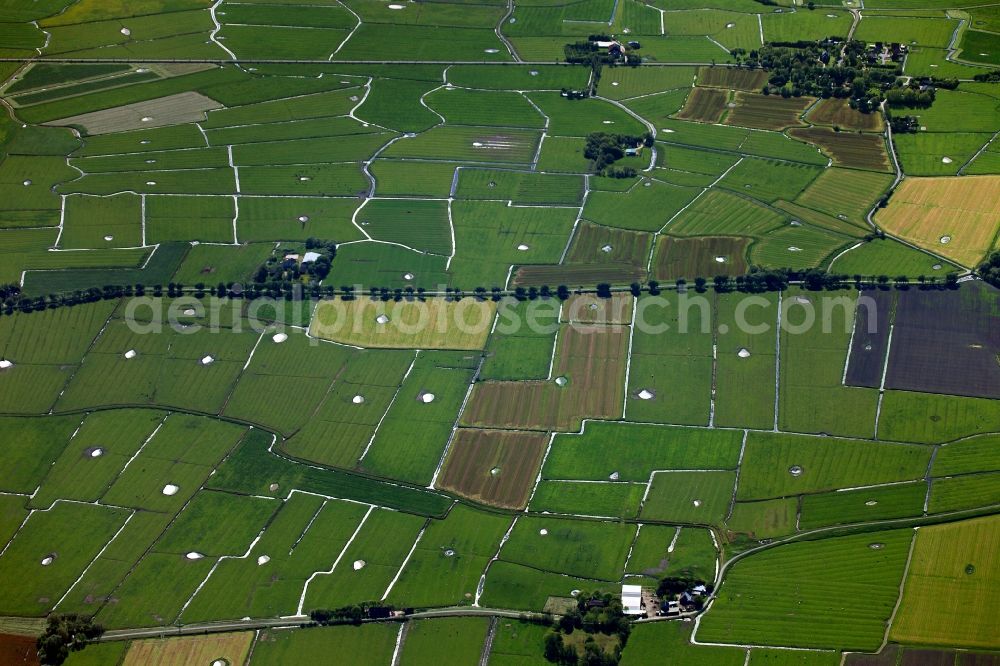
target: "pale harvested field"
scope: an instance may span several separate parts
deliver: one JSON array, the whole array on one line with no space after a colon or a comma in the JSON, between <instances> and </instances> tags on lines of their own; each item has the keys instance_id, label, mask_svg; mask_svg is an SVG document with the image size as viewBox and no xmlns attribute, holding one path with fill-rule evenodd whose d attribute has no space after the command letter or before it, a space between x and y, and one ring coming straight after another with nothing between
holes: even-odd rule
<instances>
[{"instance_id":1,"label":"pale harvested field","mask_svg":"<svg viewBox=\"0 0 1000 666\"><path fill-rule=\"evenodd\" d=\"M890 233L953 260L966 267L972 267L993 247L1000 221L1000 176L906 178L899 186L887 206L876 214L876 222ZM941 242L944 237L950 238L947 242Z\"/></svg>"},{"instance_id":2,"label":"pale harvested field","mask_svg":"<svg viewBox=\"0 0 1000 666\"><path fill-rule=\"evenodd\" d=\"M203 636L177 637L158 639L137 640L132 643L121 666L186 666L190 664L202 664L206 666L219 659L224 659L234 666L244 663L254 639L254 632L243 632L239 633L222 633Z\"/></svg>"},{"instance_id":3,"label":"pale harvested field","mask_svg":"<svg viewBox=\"0 0 1000 666\"><path fill-rule=\"evenodd\" d=\"M905 584L902 602L890 632L889 639L895 642L972 647L995 647L997 614L1000 609L1000 515L922 528L917 532L916 543Z\"/></svg>"},{"instance_id":4,"label":"pale harvested field","mask_svg":"<svg viewBox=\"0 0 1000 666\"><path fill-rule=\"evenodd\" d=\"M318 306L309 331L315 337L355 346L380 348L479 350L484 347L496 314L496 303L468 298L457 302L449 302L442 298L429 298L424 301L373 301L369 298L364 297L351 301L334 300L322 301Z\"/></svg>"},{"instance_id":5,"label":"pale harvested field","mask_svg":"<svg viewBox=\"0 0 1000 666\"><path fill-rule=\"evenodd\" d=\"M95 135L203 121L207 111L223 108L222 104L206 96L196 92L186 92L156 99L73 116L52 121L46 124L58 126L82 126L88 135Z\"/></svg>"}]
</instances>

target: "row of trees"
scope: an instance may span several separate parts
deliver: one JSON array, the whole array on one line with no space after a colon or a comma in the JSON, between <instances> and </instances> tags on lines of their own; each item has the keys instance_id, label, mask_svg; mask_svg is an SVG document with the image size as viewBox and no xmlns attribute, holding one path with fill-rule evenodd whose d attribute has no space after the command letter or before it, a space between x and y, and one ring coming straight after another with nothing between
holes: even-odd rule
<instances>
[{"instance_id":1,"label":"row of trees","mask_svg":"<svg viewBox=\"0 0 1000 666\"><path fill-rule=\"evenodd\" d=\"M193 288L171 282L166 288L156 285L148 288L141 284L122 286L112 285L64 294L54 294L31 297L23 296L9 285L1 288L9 294L0 304L0 313L10 315L19 312L25 313L118 298L148 296L173 298L183 296L202 298L209 295L221 298L252 300L263 298L290 301L304 299L333 299L354 300L359 296L355 287L284 282L265 285L242 285L238 283L220 283L214 287L198 283ZM759 293L784 290L792 283L799 283L811 290L890 288L905 289L916 286L922 289L958 289L958 273L949 273L942 279L920 275L913 281L908 276L831 274L820 270L775 269L771 270L753 269L749 274L735 277L720 275L709 280L703 277L696 277L690 282L683 277L673 281L678 290L693 289L701 294L711 288L720 293L734 292ZM520 287L510 290L495 286L490 289L478 287L469 292L459 288L447 287L442 295L449 300L461 300L468 297L498 302L507 296L522 300L557 298L566 301L572 294L595 293L600 297L610 298L613 293L625 290L606 283L598 283L594 288L559 286ZM408 287L404 288L372 287L364 292L370 299L383 301L424 300L427 296L427 289ZM1000 257L995 253L977 272L987 282L1000 287ZM636 297L645 292L656 296L662 292L657 280L649 280L645 286L635 281L627 289Z\"/></svg>"}]
</instances>

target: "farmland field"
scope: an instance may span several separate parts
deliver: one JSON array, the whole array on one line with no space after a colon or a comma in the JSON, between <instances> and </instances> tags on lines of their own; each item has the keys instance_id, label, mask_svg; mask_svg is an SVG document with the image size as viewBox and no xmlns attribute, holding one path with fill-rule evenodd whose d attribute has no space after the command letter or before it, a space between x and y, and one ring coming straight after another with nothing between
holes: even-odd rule
<instances>
[{"instance_id":1,"label":"farmland field","mask_svg":"<svg viewBox=\"0 0 1000 666\"><path fill-rule=\"evenodd\" d=\"M423 0L0 0L0 416L0 663L46 666L346 664L436 665L980 666L998 661L997 518L1000 496L1000 9L988 3L948 0Z\"/></svg>"}]
</instances>

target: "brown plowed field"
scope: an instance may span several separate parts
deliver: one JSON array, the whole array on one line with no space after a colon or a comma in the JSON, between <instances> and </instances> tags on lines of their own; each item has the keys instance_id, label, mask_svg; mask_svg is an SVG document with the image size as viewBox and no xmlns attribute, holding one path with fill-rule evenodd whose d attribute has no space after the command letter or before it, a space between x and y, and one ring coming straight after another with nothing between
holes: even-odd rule
<instances>
[{"instance_id":1,"label":"brown plowed field","mask_svg":"<svg viewBox=\"0 0 1000 666\"><path fill-rule=\"evenodd\" d=\"M766 72L761 70L738 69L726 67L700 67L697 76L697 83L701 86L750 91L759 91L767 80L768 76Z\"/></svg>"},{"instance_id":2,"label":"brown plowed field","mask_svg":"<svg viewBox=\"0 0 1000 666\"><path fill-rule=\"evenodd\" d=\"M39 662L36 651L35 638L31 637L6 634L0 634L0 664L13 666L22 665L37 666Z\"/></svg>"},{"instance_id":3,"label":"brown plowed field","mask_svg":"<svg viewBox=\"0 0 1000 666\"><path fill-rule=\"evenodd\" d=\"M810 111L807 115L807 120L815 124L836 126L844 129L871 132L881 132L885 127L880 113L863 113L851 107L846 99L829 98L821 100Z\"/></svg>"},{"instance_id":4,"label":"brown plowed field","mask_svg":"<svg viewBox=\"0 0 1000 666\"><path fill-rule=\"evenodd\" d=\"M879 134L842 131L838 132L826 127L813 127L811 128L791 128L788 133L791 137L811 143L819 148L832 159L835 165L853 168L886 171L891 168L883 137Z\"/></svg>"},{"instance_id":5,"label":"brown plowed field","mask_svg":"<svg viewBox=\"0 0 1000 666\"><path fill-rule=\"evenodd\" d=\"M589 327L584 328L564 325L560 331L552 379L543 381L523 381L481 382L476 385L462 417L463 424L468 426L539 430L578 430L583 418L616 418L621 416L624 397L624 379L630 328L623 326ZM567 379L565 385L560 386L554 380L560 377Z\"/></svg>"},{"instance_id":6,"label":"brown plowed field","mask_svg":"<svg viewBox=\"0 0 1000 666\"><path fill-rule=\"evenodd\" d=\"M751 239L744 237L725 237L679 238L661 236L658 242L653 269L653 276L659 280L671 280L684 277L689 280L699 277L712 278L718 275L740 276L745 274L748 270L746 251ZM725 262L716 261L716 257L725 257Z\"/></svg>"},{"instance_id":7,"label":"brown plowed field","mask_svg":"<svg viewBox=\"0 0 1000 666\"><path fill-rule=\"evenodd\" d=\"M632 312L632 307L634 299L632 294L615 294L610 298L601 298L593 294L588 294L573 296L564 303L562 310L562 321L590 324L614 324L627 325L631 322Z\"/></svg>"},{"instance_id":8,"label":"brown plowed field","mask_svg":"<svg viewBox=\"0 0 1000 666\"><path fill-rule=\"evenodd\" d=\"M815 99L811 97L784 98L779 95L765 95L742 92L736 92L736 106L729 114L726 120L727 124L744 127L775 130L804 125L799 117L803 112Z\"/></svg>"},{"instance_id":9,"label":"brown plowed field","mask_svg":"<svg viewBox=\"0 0 1000 666\"><path fill-rule=\"evenodd\" d=\"M447 490L482 503L512 509L522 509L526 504L538 472L548 439L548 434L492 430L458 429L437 485L441 490Z\"/></svg>"},{"instance_id":10,"label":"brown plowed field","mask_svg":"<svg viewBox=\"0 0 1000 666\"><path fill-rule=\"evenodd\" d=\"M727 108L728 91L720 89L695 87L688 96L684 106L676 115L678 119L712 123L719 122Z\"/></svg>"}]
</instances>

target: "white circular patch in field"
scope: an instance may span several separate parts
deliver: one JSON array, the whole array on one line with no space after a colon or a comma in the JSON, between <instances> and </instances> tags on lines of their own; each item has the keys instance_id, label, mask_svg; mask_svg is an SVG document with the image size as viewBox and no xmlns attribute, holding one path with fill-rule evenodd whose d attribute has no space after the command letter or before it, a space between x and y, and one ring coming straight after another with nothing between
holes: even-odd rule
<instances>
[{"instance_id":1,"label":"white circular patch in field","mask_svg":"<svg viewBox=\"0 0 1000 666\"><path fill-rule=\"evenodd\" d=\"M452 549L446 549L443 554L447 557L452 557L455 555L455 551Z\"/></svg>"},{"instance_id":2,"label":"white circular patch in field","mask_svg":"<svg viewBox=\"0 0 1000 666\"><path fill-rule=\"evenodd\" d=\"M655 397L655 393L648 389L643 389L638 392L637 397L642 400L650 400Z\"/></svg>"},{"instance_id":3,"label":"white circular patch in field","mask_svg":"<svg viewBox=\"0 0 1000 666\"><path fill-rule=\"evenodd\" d=\"M390 320L388 316L384 314L380 314L376 319L375 322L381 325L387 324Z\"/></svg>"},{"instance_id":4,"label":"white circular patch in field","mask_svg":"<svg viewBox=\"0 0 1000 666\"><path fill-rule=\"evenodd\" d=\"M536 70L531 70L530 72L529 70L529 75L534 77L538 75L538 71Z\"/></svg>"},{"instance_id":5,"label":"white circular patch in field","mask_svg":"<svg viewBox=\"0 0 1000 666\"><path fill-rule=\"evenodd\" d=\"M156 186L158 182L154 181L147 181L146 184L148 186Z\"/></svg>"},{"instance_id":6,"label":"white circular patch in field","mask_svg":"<svg viewBox=\"0 0 1000 666\"><path fill-rule=\"evenodd\" d=\"M945 156L946 157L942 157L941 162L945 164L950 164L954 161L949 157Z\"/></svg>"},{"instance_id":7,"label":"white circular patch in field","mask_svg":"<svg viewBox=\"0 0 1000 666\"><path fill-rule=\"evenodd\" d=\"M405 9L405 6L400 4L390 4L389 3L388 8L394 10L400 10Z\"/></svg>"},{"instance_id":8,"label":"white circular patch in field","mask_svg":"<svg viewBox=\"0 0 1000 666\"><path fill-rule=\"evenodd\" d=\"M752 355L751 354L746 348L740 348L737 353L738 358L748 358Z\"/></svg>"},{"instance_id":9,"label":"white circular patch in field","mask_svg":"<svg viewBox=\"0 0 1000 666\"><path fill-rule=\"evenodd\" d=\"M620 477L619 472L615 471L609 475L609 480L614 481L618 481Z\"/></svg>"},{"instance_id":10,"label":"white circular patch in field","mask_svg":"<svg viewBox=\"0 0 1000 666\"><path fill-rule=\"evenodd\" d=\"M185 558L189 560L194 561L199 560L204 558L204 556L201 552L192 551L185 554Z\"/></svg>"},{"instance_id":11,"label":"white circular patch in field","mask_svg":"<svg viewBox=\"0 0 1000 666\"><path fill-rule=\"evenodd\" d=\"M153 117L147 116L141 118L141 122L146 123L151 122L153 119Z\"/></svg>"},{"instance_id":12,"label":"white circular patch in field","mask_svg":"<svg viewBox=\"0 0 1000 666\"><path fill-rule=\"evenodd\" d=\"M103 456L104 450L99 447L95 447L89 451L89 458L97 458Z\"/></svg>"},{"instance_id":13,"label":"white circular patch in field","mask_svg":"<svg viewBox=\"0 0 1000 666\"><path fill-rule=\"evenodd\" d=\"M606 125L614 124L614 121L610 120L605 120L601 122Z\"/></svg>"},{"instance_id":14,"label":"white circular patch in field","mask_svg":"<svg viewBox=\"0 0 1000 666\"><path fill-rule=\"evenodd\" d=\"M227 660L223 659L217 659L213 661L212 660L211 666L229 666L229 662Z\"/></svg>"},{"instance_id":15,"label":"white circular patch in field","mask_svg":"<svg viewBox=\"0 0 1000 666\"><path fill-rule=\"evenodd\" d=\"M152 142L150 140L146 139L139 141L140 145L148 145Z\"/></svg>"},{"instance_id":16,"label":"white circular patch in field","mask_svg":"<svg viewBox=\"0 0 1000 666\"><path fill-rule=\"evenodd\" d=\"M471 144L475 147L482 147L483 145L483 143L478 141L475 141Z\"/></svg>"},{"instance_id":17,"label":"white circular patch in field","mask_svg":"<svg viewBox=\"0 0 1000 666\"><path fill-rule=\"evenodd\" d=\"M409 281L414 279L414 274L410 273L405 273L403 276L404 280L405 280Z\"/></svg>"},{"instance_id":18,"label":"white circular patch in field","mask_svg":"<svg viewBox=\"0 0 1000 666\"><path fill-rule=\"evenodd\" d=\"M305 223L309 221L309 217L305 215L302 215L297 218L297 220L302 223Z\"/></svg>"},{"instance_id":19,"label":"white circular patch in field","mask_svg":"<svg viewBox=\"0 0 1000 666\"><path fill-rule=\"evenodd\" d=\"M673 133L676 131L675 130L667 128L661 128L661 131L665 133Z\"/></svg>"},{"instance_id":20,"label":"white circular patch in field","mask_svg":"<svg viewBox=\"0 0 1000 666\"><path fill-rule=\"evenodd\" d=\"M279 344L285 342L288 338L287 334L283 333L277 333L272 336L272 342Z\"/></svg>"},{"instance_id":21,"label":"white circular patch in field","mask_svg":"<svg viewBox=\"0 0 1000 666\"><path fill-rule=\"evenodd\" d=\"M620 85L619 82L616 81L611 83L612 86L616 87Z\"/></svg>"},{"instance_id":22,"label":"white circular patch in field","mask_svg":"<svg viewBox=\"0 0 1000 666\"><path fill-rule=\"evenodd\" d=\"M499 476L500 472L500 467L494 467L490 470L489 474L490 472L491 477L495 477Z\"/></svg>"},{"instance_id":23,"label":"white circular patch in field","mask_svg":"<svg viewBox=\"0 0 1000 666\"><path fill-rule=\"evenodd\" d=\"M499 53L499 50L494 48L489 48L484 50L485 53L490 54L494 54Z\"/></svg>"},{"instance_id":24,"label":"white circular patch in field","mask_svg":"<svg viewBox=\"0 0 1000 666\"><path fill-rule=\"evenodd\" d=\"M49 566L53 562L55 558L55 554L50 554L43 558L40 562L42 566Z\"/></svg>"},{"instance_id":25,"label":"white circular patch in field","mask_svg":"<svg viewBox=\"0 0 1000 666\"><path fill-rule=\"evenodd\" d=\"M802 466L797 465L793 465L788 470L790 474L794 477L800 477L803 472Z\"/></svg>"},{"instance_id":26,"label":"white circular patch in field","mask_svg":"<svg viewBox=\"0 0 1000 666\"><path fill-rule=\"evenodd\" d=\"M311 180L311 177L307 176L301 176L297 179L301 182L307 182Z\"/></svg>"},{"instance_id":27,"label":"white circular patch in field","mask_svg":"<svg viewBox=\"0 0 1000 666\"><path fill-rule=\"evenodd\" d=\"M417 397L422 403L427 404L432 403L436 398L435 394L428 392L423 392Z\"/></svg>"},{"instance_id":28,"label":"white circular patch in field","mask_svg":"<svg viewBox=\"0 0 1000 666\"><path fill-rule=\"evenodd\" d=\"M4 370L13 367L13 363L11 361L4 359L0 359L0 370Z\"/></svg>"},{"instance_id":29,"label":"white circular patch in field","mask_svg":"<svg viewBox=\"0 0 1000 666\"><path fill-rule=\"evenodd\" d=\"M570 593L572 597L578 597L580 593L581 595L581 590L577 589L573 589Z\"/></svg>"},{"instance_id":30,"label":"white circular patch in field","mask_svg":"<svg viewBox=\"0 0 1000 666\"><path fill-rule=\"evenodd\" d=\"M731 28L735 27L735 23L727 23L726 26L727 29L731 29Z\"/></svg>"},{"instance_id":31,"label":"white circular patch in field","mask_svg":"<svg viewBox=\"0 0 1000 666\"><path fill-rule=\"evenodd\" d=\"M188 308L183 311L182 314L186 316L194 316L196 313L194 309L192 308Z\"/></svg>"},{"instance_id":32,"label":"white circular patch in field","mask_svg":"<svg viewBox=\"0 0 1000 666\"><path fill-rule=\"evenodd\" d=\"M210 364L214 363L215 359L211 355L207 355L201 359L200 363L204 366L210 365Z\"/></svg>"},{"instance_id":33,"label":"white circular patch in field","mask_svg":"<svg viewBox=\"0 0 1000 666\"><path fill-rule=\"evenodd\" d=\"M172 484L166 484L161 491L163 495L168 496L172 496L176 494L179 490L179 486Z\"/></svg>"},{"instance_id":34,"label":"white circular patch in field","mask_svg":"<svg viewBox=\"0 0 1000 666\"><path fill-rule=\"evenodd\" d=\"M32 183L33 182L29 179L27 179L23 181L23 186L27 187L31 185Z\"/></svg>"},{"instance_id":35,"label":"white circular patch in field","mask_svg":"<svg viewBox=\"0 0 1000 666\"><path fill-rule=\"evenodd\" d=\"M362 404L366 401L363 395L357 394L359 395L355 395L352 399L352 403L357 405L358 404Z\"/></svg>"},{"instance_id":36,"label":"white circular patch in field","mask_svg":"<svg viewBox=\"0 0 1000 666\"><path fill-rule=\"evenodd\" d=\"M726 104L728 108L736 108L737 104L734 102L730 102Z\"/></svg>"},{"instance_id":37,"label":"white circular patch in field","mask_svg":"<svg viewBox=\"0 0 1000 666\"><path fill-rule=\"evenodd\" d=\"M548 534L548 530L544 528L543 528L539 530L539 534L543 536L545 536Z\"/></svg>"},{"instance_id":38,"label":"white circular patch in field","mask_svg":"<svg viewBox=\"0 0 1000 666\"><path fill-rule=\"evenodd\" d=\"M800 227L802 223L798 220L791 220L790 222L790 226L795 227Z\"/></svg>"},{"instance_id":39,"label":"white circular patch in field","mask_svg":"<svg viewBox=\"0 0 1000 666\"><path fill-rule=\"evenodd\" d=\"M526 251L530 249L528 245L524 244L519 244L516 249L519 251Z\"/></svg>"},{"instance_id":40,"label":"white circular patch in field","mask_svg":"<svg viewBox=\"0 0 1000 666\"><path fill-rule=\"evenodd\" d=\"M726 261L726 257L722 256L716 256L714 259L716 263L725 263Z\"/></svg>"},{"instance_id":41,"label":"white circular patch in field","mask_svg":"<svg viewBox=\"0 0 1000 666\"><path fill-rule=\"evenodd\" d=\"M517 23L516 22L517 19L515 17L511 17L508 22L511 24Z\"/></svg>"},{"instance_id":42,"label":"white circular patch in field","mask_svg":"<svg viewBox=\"0 0 1000 666\"><path fill-rule=\"evenodd\" d=\"M593 303L588 306L588 309L592 311L596 311L598 309L598 305L595 303Z\"/></svg>"},{"instance_id":43,"label":"white circular patch in field","mask_svg":"<svg viewBox=\"0 0 1000 666\"><path fill-rule=\"evenodd\" d=\"M145 73L149 72L149 69L147 68L139 68L135 71L138 73Z\"/></svg>"},{"instance_id":44,"label":"white circular patch in field","mask_svg":"<svg viewBox=\"0 0 1000 666\"><path fill-rule=\"evenodd\" d=\"M942 244L946 244L950 243L951 239L951 236L945 235L940 238L940 243Z\"/></svg>"},{"instance_id":45,"label":"white circular patch in field","mask_svg":"<svg viewBox=\"0 0 1000 666\"><path fill-rule=\"evenodd\" d=\"M271 483L269 486L269 491L272 492L276 492L280 489L278 488L280 487L278 483Z\"/></svg>"},{"instance_id":46,"label":"white circular patch in field","mask_svg":"<svg viewBox=\"0 0 1000 666\"><path fill-rule=\"evenodd\" d=\"M692 505L697 508L701 506L702 502L700 501L702 500L696 499L692 501Z\"/></svg>"},{"instance_id":47,"label":"white circular patch in field","mask_svg":"<svg viewBox=\"0 0 1000 666\"><path fill-rule=\"evenodd\" d=\"M837 16L833 14L826 14L827 18L837 18Z\"/></svg>"},{"instance_id":48,"label":"white circular patch in field","mask_svg":"<svg viewBox=\"0 0 1000 666\"><path fill-rule=\"evenodd\" d=\"M358 571L362 569L366 566L366 561L360 559L353 562L353 570Z\"/></svg>"},{"instance_id":49,"label":"white circular patch in field","mask_svg":"<svg viewBox=\"0 0 1000 666\"><path fill-rule=\"evenodd\" d=\"M555 382L558 386L562 387L567 385L569 380L564 376L560 376L555 378Z\"/></svg>"},{"instance_id":50,"label":"white circular patch in field","mask_svg":"<svg viewBox=\"0 0 1000 666\"><path fill-rule=\"evenodd\" d=\"M978 55L983 56L989 56L989 53L981 53Z\"/></svg>"},{"instance_id":51,"label":"white circular patch in field","mask_svg":"<svg viewBox=\"0 0 1000 666\"><path fill-rule=\"evenodd\" d=\"M114 236L112 235L106 235L104 238L105 241L109 242L114 240Z\"/></svg>"},{"instance_id":52,"label":"white circular patch in field","mask_svg":"<svg viewBox=\"0 0 1000 666\"><path fill-rule=\"evenodd\" d=\"M257 564L258 566L262 566L266 564L270 561L271 558L267 555L260 555L257 559Z\"/></svg>"},{"instance_id":53,"label":"white circular patch in field","mask_svg":"<svg viewBox=\"0 0 1000 666\"><path fill-rule=\"evenodd\" d=\"M933 264L931 268L936 271L939 270L941 270L942 266L941 264Z\"/></svg>"},{"instance_id":54,"label":"white circular patch in field","mask_svg":"<svg viewBox=\"0 0 1000 666\"><path fill-rule=\"evenodd\" d=\"M613 246L609 244L608 244L601 247L601 251L605 253L609 253L613 250Z\"/></svg>"},{"instance_id":55,"label":"white circular patch in field","mask_svg":"<svg viewBox=\"0 0 1000 666\"><path fill-rule=\"evenodd\" d=\"M647 180L643 184L644 187L648 187L647 188L652 186L652 182Z\"/></svg>"},{"instance_id":56,"label":"white circular patch in field","mask_svg":"<svg viewBox=\"0 0 1000 666\"><path fill-rule=\"evenodd\" d=\"M874 542L876 543L873 543L869 544L869 548L873 550L879 550L885 547L883 543Z\"/></svg>"},{"instance_id":57,"label":"white circular patch in field","mask_svg":"<svg viewBox=\"0 0 1000 666\"><path fill-rule=\"evenodd\" d=\"M154 159L150 159L145 161L146 164L155 164L156 162L156 160Z\"/></svg>"},{"instance_id":58,"label":"white circular patch in field","mask_svg":"<svg viewBox=\"0 0 1000 666\"><path fill-rule=\"evenodd\" d=\"M801 304L806 304L810 303L809 299L803 296L797 296L792 300L795 302Z\"/></svg>"},{"instance_id":59,"label":"white circular patch in field","mask_svg":"<svg viewBox=\"0 0 1000 666\"><path fill-rule=\"evenodd\" d=\"M130 36L131 32L129 28L124 27L120 29L120 33L125 36Z\"/></svg>"},{"instance_id":60,"label":"white circular patch in field","mask_svg":"<svg viewBox=\"0 0 1000 666\"><path fill-rule=\"evenodd\" d=\"M866 507L867 506L875 506L879 503L878 502L877 500L869 500L865 502Z\"/></svg>"}]
</instances>

